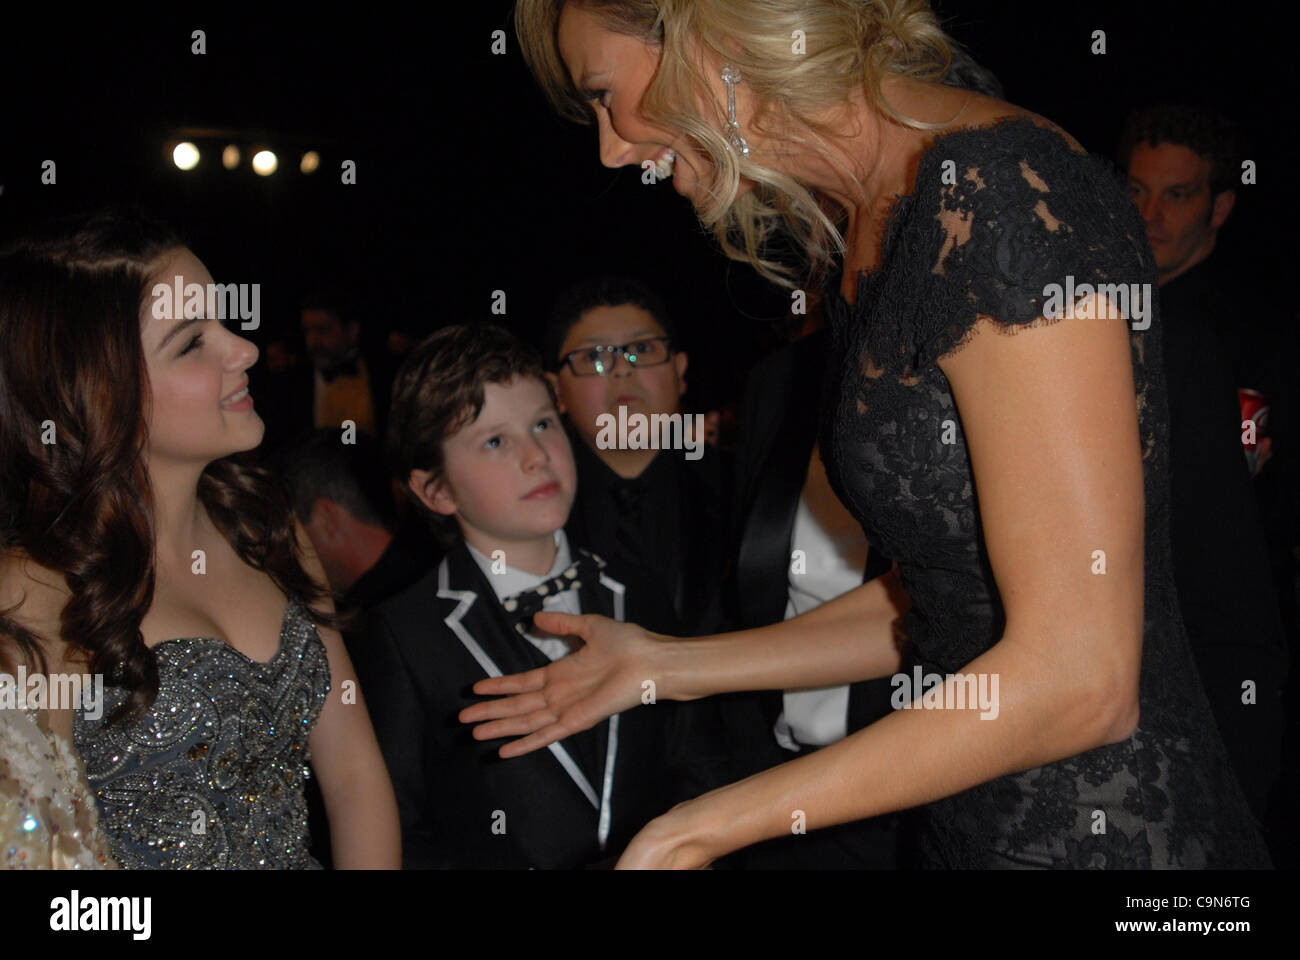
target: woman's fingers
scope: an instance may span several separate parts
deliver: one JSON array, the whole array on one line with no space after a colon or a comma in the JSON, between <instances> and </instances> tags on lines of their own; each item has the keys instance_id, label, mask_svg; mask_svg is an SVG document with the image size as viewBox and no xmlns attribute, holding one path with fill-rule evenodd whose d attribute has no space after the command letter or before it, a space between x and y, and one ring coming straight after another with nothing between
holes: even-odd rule
<instances>
[{"instance_id":1,"label":"woman's fingers","mask_svg":"<svg viewBox=\"0 0 1300 960\"><path fill-rule=\"evenodd\" d=\"M510 741L502 746L497 753L503 759L508 759L527 754L546 747L569 736L571 732L558 724L553 724L525 737Z\"/></svg>"},{"instance_id":2,"label":"woman's fingers","mask_svg":"<svg viewBox=\"0 0 1300 960\"><path fill-rule=\"evenodd\" d=\"M461 722L475 725L471 735L480 741L519 736L499 749L502 759L520 756L542 748L595 725L605 718L637 704L635 689L619 678L641 673L634 667L650 639L636 625L624 624L599 615L573 615L544 611L534 615L534 625L540 630L585 641L581 649L547 666L517 674L480 680L472 686L475 694L500 697L468 706L458 714Z\"/></svg>"},{"instance_id":3,"label":"woman's fingers","mask_svg":"<svg viewBox=\"0 0 1300 960\"><path fill-rule=\"evenodd\" d=\"M527 714L507 717L477 726L473 730L474 739L489 740L501 737L525 735L502 746L498 752L503 759L520 756L548 746L581 731L591 728L615 710L607 712L594 712L582 703L573 703L572 699L561 694L553 702Z\"/></svg>"},{"instance_id":4,"label":"woman's fingers","mask_svg":"<svg viewBox=\"0 0 1300 960\"><path fill-rule=\"evenodd\" d=\"M523 694L477 703L461 711L458 718L462 723L477 723L505 718L511 718L535 712L546 707L547 701L544 694L529 692Z\"/></svg>"},{"instance_id":5,"label":"woman's fingers","mask_svg":"<svg viewBox=\"0 0 1300 960\"><path fill-rule=\"evenodd\" d=\"M487 695L507 695L528 693L540 690L544 687L546 680L546 666L522 673L486 678L475 683L472 689L475 693Z\"/></svg>"},{"instance_id":6,"label":"woman's fingers","mask_svg":"<svg viewBox=\"0 0 1300 960\"><path fill-rule=\"evenodd\" d=\"M539 710L522 716L515 716L479 724L472 729L472 736L477 740L489 740L512 736L529 735L556 723L557 718L554 713L547 710Z\"/></svg>"},{"instance_id":7,"label":"woman's fingers","mask_svg":"<svg viewBox=\"0 0 1300 960\"><path fill-rule=\"evenodd\" d=\"M589 640L590 622L599 615L578 615L542 610L533 615L533 624L544 632L560 636L577 636L585 641Z\"/></svg>"}]
</instances>

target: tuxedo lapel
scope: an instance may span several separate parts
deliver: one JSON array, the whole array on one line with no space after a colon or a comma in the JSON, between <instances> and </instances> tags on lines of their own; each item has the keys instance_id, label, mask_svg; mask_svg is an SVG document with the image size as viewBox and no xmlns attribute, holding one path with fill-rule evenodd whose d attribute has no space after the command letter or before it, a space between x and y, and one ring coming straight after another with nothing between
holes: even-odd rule
<instances>
[{"instance_id":1,"label":"tuxedo lapel","mask_svg":"<svg viewBox=\"0 0 1300 960\"><path fill-rule=\"evenodd\" d=\"M782 619L786 606L791 539L803 488L807 478L816 432L816 416L810 405L795 403L781 410L779 421L769 424L764 434L776 438L765 458L755 463L756 478L751 481L753 494L737 557L737 581L740 596L751 599L743 607L746 626L758 626ZM796 397L806 396L813 373L797 367L790 379L793 388L786 395Z\"/></svg>"},{"instance_id":2,"label":"tuxedo lapel","mask_svg":"<svg viewBox=\"0 0 1300 960\"><path fill-rule=\"evenodd\" d=\"M481 571L462 542L451 550L439 565L437 595L441 603L440 613L445 624L478 664L485 676L494 677L528 671L550 663L544 655L515 632ZM566 741L549 745L548 750L567 776L572 780L595 810L601 810L600 791L568 749Z\"/></svg>"},{"instance_id":3,"label":"tuxedo lapel","mask_svg":"<svg viewBox=\"0 0 1300 960\"><path fill-rule=\"evenodd\" d=\"M614 578L607 567L602 569L594 582L584 582L579 590L583 613L594 613L622 622L626 616L626 589L623 583ZM576 548L577 552L587 556L593 556L590 552L582 548Z\"/></svg>"},{"instance_id":4,"label":"tuxedo lapel","mask_svg":"<svg viewBox=\"0 0 1300 960\"><path fill-rule=\"evenodd\" d=\"M747 509L736 559L736 589L741 599L741 626L756 627L783 620L789 596L789 570L793 531L816 437L826 363L827 337L825 330L795 342L770 359L762 374L766 389L760 400L760 413L752 435L757 450L746 462L745 504ZM780 691L762 691L753 695L769 732L784 707Z\"/></svg>"},{"instance_id":5,"label":"tuxedo lapel","mask_svg":"<svg viewBox=\"0 0 1300 960\"><path fill-rule=\"evenodd\" d=\"M600 846L604 849L611 828L613 788L617 767L620 715L616 714L594 728L596 753L599 760L599 781L601 794L599 832ZM583 613L599 614L624 623L626 615L626 592L624 584L613 577L606 568L600 571L595 583L584 581L579 590ZM578 548L579 552L590 555L588 551Z\"/></svg>"}]
</instances>

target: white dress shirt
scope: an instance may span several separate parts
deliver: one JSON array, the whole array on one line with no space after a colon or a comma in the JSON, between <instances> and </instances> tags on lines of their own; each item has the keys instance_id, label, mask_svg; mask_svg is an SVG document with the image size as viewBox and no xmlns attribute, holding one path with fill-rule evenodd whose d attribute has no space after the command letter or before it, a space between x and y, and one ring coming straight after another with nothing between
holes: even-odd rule
<instances>
[{"instance_id":1,"label":"white dress shirt","mask_svg":"<svg viewBox=\"0 0 1300 960\"><path fill-rule=\"evenodd\" d=\"M835 495L828 482L819 449L814 447L792 534L791 551L802 551L806 572L795 574L793 561L788 567L789 589L785 620L803 614L861 585L869 547L860 526ZM797 751L803 746L825 746L847 735L849 686L841 685L810 690L784 691L783 710L773 729L778 743L787 750Z\"/></svg>"}]
</instances>

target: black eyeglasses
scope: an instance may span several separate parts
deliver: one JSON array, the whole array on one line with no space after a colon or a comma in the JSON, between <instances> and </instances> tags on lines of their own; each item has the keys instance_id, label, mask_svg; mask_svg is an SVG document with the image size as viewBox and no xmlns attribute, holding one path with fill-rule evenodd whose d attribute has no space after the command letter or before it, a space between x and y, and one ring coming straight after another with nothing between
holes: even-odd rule
<instances>
[{"instance_id":1,"label":"black eyeglasses","mask_svg":"<svg viewBox=\"0 0 1300 960\"><path fill-rule=\"evenodd\" d=\"M620 356L633 368L657 366L667 362L672 354L672 346L669 337L652 337L620 345L602 345L585 347L564 355L556 365L556 369L566 365L577 376L604 376L613 371Z\"/></svg>"}]
</instances>

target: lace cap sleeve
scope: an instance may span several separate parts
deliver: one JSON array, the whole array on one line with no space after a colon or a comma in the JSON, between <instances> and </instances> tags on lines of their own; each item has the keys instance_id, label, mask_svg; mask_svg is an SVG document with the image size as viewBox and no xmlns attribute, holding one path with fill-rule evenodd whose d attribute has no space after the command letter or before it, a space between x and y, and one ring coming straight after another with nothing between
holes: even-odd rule
<instances>
[{"instance_id":1,"label":"lace cap sleeve","mask_svg":"<svg viewBox=\"0 0 1300 960\"><path fill-rule=\"evenodd\" d=\"M939 141L918 168L914 223L921 227L926 256L917 258L942 309L925 310L913 344L921 364L961 348L978 319L988 317L1003 333L1061 319L1055 309L1072 288L1110 284L1149 284L1143 295L1154 289L1154 267L1141 220L1116 169L1104 159L1075 151L1058 132L1029 121L990 128L984 136Z\"/></svg>"}]
</instances>

